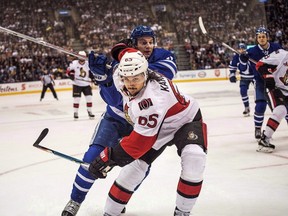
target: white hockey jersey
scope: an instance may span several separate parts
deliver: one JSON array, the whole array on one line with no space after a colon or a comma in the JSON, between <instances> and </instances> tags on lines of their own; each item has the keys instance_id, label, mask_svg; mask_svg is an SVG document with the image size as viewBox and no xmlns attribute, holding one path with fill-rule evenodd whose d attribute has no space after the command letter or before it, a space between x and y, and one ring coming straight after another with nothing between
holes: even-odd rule
<instances>
[{"instance_id":1,"label":"white hockey jersey","mask_svg":"<svg viewBox=\"0 0 288 216\"><path fill-rule=\"evenodd\" d=\"M88 61L85 61L85 63L80 65L79 60L75 60L73 61L72 61L67 69L67 70L72 71L74 70L75 72L73 83L74 85L81 86L87 86L91 84L91 80L89 77L89 70Z\"/></svg>"},{"instance_id":2,"label":"white hockey jersey","mask_svg":"<svg viewBox=\"0 0 288 216\"><path fill-rule=\"evenodd\" d=\"M278 50L273 52L267 56L261 59L260 62L267 63L265 64L275 65L277 66L275 70L271 71L272 74L275 81L275 85L280 89L285 96L288 96L288 52L282 49L280 49Z\"/></svg>"},{"instance_id":3,"label":"white hockey jersey","mask_svg":"<svg viewBox=\"0 0 288 216\"><path fill-rule=\"evenodd\" d=\"M153 80L149 80L147 84L137 95L137 96L131 99L122 92L123 96L124 111L126 116L126 119L134 125L134 129L130 135L121 140L120 144L125 151L127 153L135 159L139 158L152 148L158 150L164 145L174 138L174 135L181 126L192 121L199 109L198 103L192 98L186 95L181 94L173 83L165 77L161 77L160 81ZM114 82L117 88L121 92L122 87L117 74L114 74Z\"/></svg>"}]
</instances>

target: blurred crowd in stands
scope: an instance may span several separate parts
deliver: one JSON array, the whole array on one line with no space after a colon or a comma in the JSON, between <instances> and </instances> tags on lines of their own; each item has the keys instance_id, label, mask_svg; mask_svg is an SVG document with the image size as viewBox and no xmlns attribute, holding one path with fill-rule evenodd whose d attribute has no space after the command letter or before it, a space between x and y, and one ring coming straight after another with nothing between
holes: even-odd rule
<instances>
[{"instance_id":1,"label":"blurred crowd in stands","mask_svg":"<svg viewBox=\"0 0 288 216\"><path fill-rule=\"evenodd\" d=\"M121 39L129 37L131 30L138 25L149 25L154 29L157 35L157 46L163 47L175 53L179 69L186 70L221 68L227 67L233 54L220 44L204 36L199 29L198 17L202 16L206 28L210 34L233 47L236 48L239 42L243 42L249 45L255 45L255 29L262 25L270 29L270 39L280 43L284 48L288 49L288 31L287 27L288 13L288 0L269 0L262 2L255 0L244 0L240 1L232 0L221 0L217 1L209 0L194 1L186 0L176 0L172 1L162 0L109 1L89 0L63 0L54 2L33 0L26 1L22 0L1 0L0 26L72 51L84 50L89 53L92 49L97 52L109 53L111 46ZM72 58L58 51L5 33L0 31L0 83L24 82L38 80L44 68L49 70L58 79L66 78L65 71Z\"/></svg>"}]
</instances>

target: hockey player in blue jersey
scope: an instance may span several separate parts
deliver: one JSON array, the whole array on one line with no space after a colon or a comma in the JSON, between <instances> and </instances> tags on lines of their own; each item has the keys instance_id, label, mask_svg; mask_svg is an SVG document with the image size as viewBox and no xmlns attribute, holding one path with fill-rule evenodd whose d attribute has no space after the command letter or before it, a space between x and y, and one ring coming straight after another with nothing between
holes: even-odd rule
<instances>
[{"instance_id":1,"label":"hockey player in blue jersey","mask_svg":"<svg viewBox=\"0 0 288 216\"><path fill-rule=\"evenodd\" d=\"M243 115L246 117L246 116L250 116L250 109L248 91L249 87L252 82L253 85L254 81L254 75L252 70L251 67L246 67L248 68L244 71L241 71L240 69L240 86L239 84L240 89L240 93L241 97L244 107ZM235 83L237 82L236 73L237 69L238 71L239 58L239 54L235 54L230 62L229 66L230 76L229 74L229 79L231 83ZM238 48L241 53L245 51L246 49L246 45L243 43L239 43Z\"/></svg>"},{"instance_id":2,"label":"hockey player in blue jersey","mask_svg":"<svg viewBox=\"0 0 288 216\"><path fill-rule=\"evenodd\" d=\"M123 107L122 96L117 90L113 82L112 77L114 67L119 63L118 56L125 49L129 49L129 47L134 47L144 54L148 61L150 69L158 71L171 80L177 72L177 68L174 55L171 52L161 48L156 48L156 36L153 30L147 26L139 25L131 33L130 38L124 40L117 44L112 48L111 53L114 59L111 64L111 68L109 70L107 67L108 60L106 56L102 54L96 57L92 51L89 55L89 67L94 76L94 79L98 84L101 96L107 104L106 110L103 114L96 127L90 143L90 145L84 156L83 161L90 163L96 158L105 147L112 147L118 144L120 139L130 134L133 129L132 125L126 121ZM65 207L62 213L62 216L75 216L91 187L96 179L90 175L88 170L80 165L74 181L70 200ZM147 170L148 175L149 170Z\"/></svg>"},{"instance_id":3,"label":"hockey player in blue jersey","mask_svg":"<svg viewBox=\"0 0 288 216\"><path fill-rule=\"evenodd\" d=\"M253 62L248 61L249 58L255 60L257 63L260 59L281 48L281 45L277 43L269 42L269 34L267 29L263 27L259 27L256 31L256 41L257 45L251 48L247 49L247 51L239 56L240 63L239 64L239 70L243 71L247 69L247 67L251 67L253 71L254 75L255 83L255 105L254 116L255 136L256 140L261 138L261 130L264 118L264 114L266 109L267 104L266 89L263 79L257 71ZM268 83L270 82L265 82Z\"/></svg>"}]
</instances>

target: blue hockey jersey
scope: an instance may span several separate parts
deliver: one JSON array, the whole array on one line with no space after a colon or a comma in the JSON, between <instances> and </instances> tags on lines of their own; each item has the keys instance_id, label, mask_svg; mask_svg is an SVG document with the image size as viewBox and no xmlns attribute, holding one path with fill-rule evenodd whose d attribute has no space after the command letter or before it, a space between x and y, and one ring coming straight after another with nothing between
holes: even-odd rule
<instances>
[{"instance_id":1,"label":"blue hockey jersey","mask_svg":"<svg viewBox=\"0 0 288 216\"><path fill-rule=\"evenodd\" d=\"M235 54L230 62L229 66L230 76L235 76L236 72L238 68L239 62L239 54ZM246 70L240 70L239 68L239 72L240 74L241 80L250 80L254 79L254 75L253 71L251 67L247 67Z\"/></svg>"},{"instance_id":2,"label":"blue hockey jersey","mask_svg":"<svg viewBox=\"0 0 288 216\"><path fill-rule=\"evenodd\" d=\"M264 50L260 45L257 45L251 48L247 49L247 52L249 57L257 62L262 58L277 50L282 48L280 44L276 43L270 42L268 48ZM251 68L254 74L255 81L256 80L262 80L261 76L260 75L257 70L256 71L255 65L253 62L249 62ZM246 70L248 66L247 63L243 63L240 59L239 69L240 71L242 70Z\"/></svg>"}]
</instances>

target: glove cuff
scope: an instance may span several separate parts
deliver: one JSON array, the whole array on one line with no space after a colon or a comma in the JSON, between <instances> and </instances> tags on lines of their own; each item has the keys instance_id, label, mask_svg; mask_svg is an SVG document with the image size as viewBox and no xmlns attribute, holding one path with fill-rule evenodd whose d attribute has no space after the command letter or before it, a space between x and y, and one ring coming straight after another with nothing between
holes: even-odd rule
<instances>
[{"instance_id":1,"label":"glove cuff","mask_svg":"<svg viewBox=\"0 0 288 216\"><path fill-rule=\"evenodd\" d=\"M106 74L102 75L98 74L93 74L95 80L99 82L100 81L101 82L106 80L107 79L107 75Z\"/></svg>"}]
</instances>

